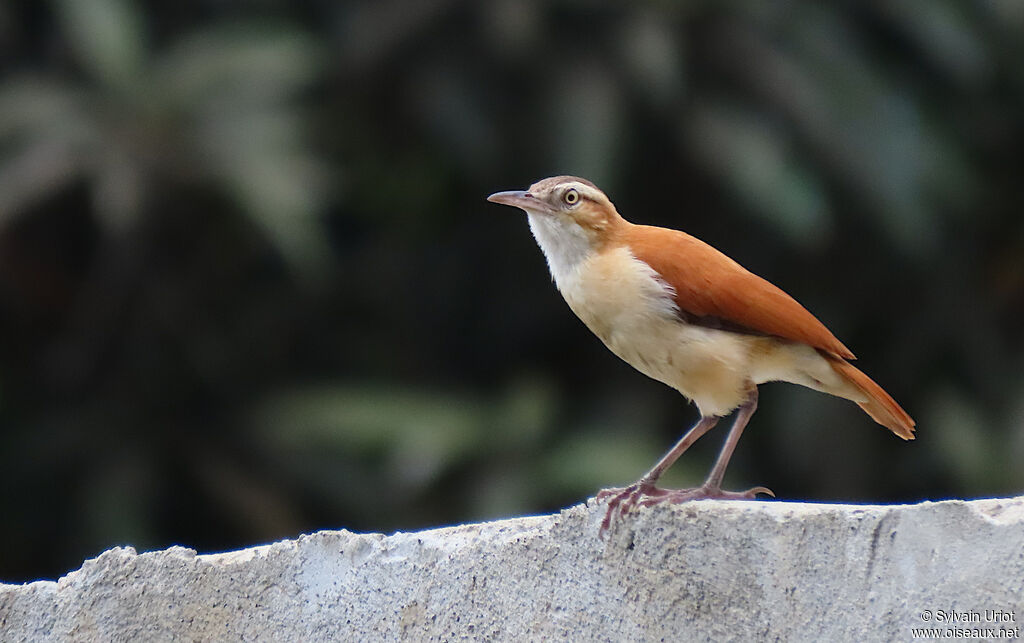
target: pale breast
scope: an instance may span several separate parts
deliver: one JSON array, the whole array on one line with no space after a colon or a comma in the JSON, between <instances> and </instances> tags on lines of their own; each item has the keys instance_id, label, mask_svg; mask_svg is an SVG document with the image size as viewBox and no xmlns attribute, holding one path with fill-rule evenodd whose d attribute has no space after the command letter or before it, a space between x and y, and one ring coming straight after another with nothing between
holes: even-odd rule
<instances>
[{"instance_id":1,"label":"pale breast","mask_svg":"<svg viewBox=\"0 0 1024 643\"><path fill-rule=\"evenodd\" d=\"M677 319L677 311L671 288L648 266L635 258L624 247L599 254L595 253L580 263L562 279L556 278L556 284L571 308L595 334L607 342L612 341L614 335L631 335L643 331L650 332L651 326Z\"/></svg>"},{"instance_id":2,"label":"pale breast","mask_svg":"<svg viewBox=\"0 0 1024 643\"><path fill-rule=\"evenodd\" d=\"M615 354L641 372L678 390L695 402L704 414L725 415L743 401L750 386L748 367L750 349L745 338L728 332L691 325L684 322L679 317L671 288L645 263L636 259L625 247L590 256L556 282L570 308Z\"/></svg>"}]
</instances>

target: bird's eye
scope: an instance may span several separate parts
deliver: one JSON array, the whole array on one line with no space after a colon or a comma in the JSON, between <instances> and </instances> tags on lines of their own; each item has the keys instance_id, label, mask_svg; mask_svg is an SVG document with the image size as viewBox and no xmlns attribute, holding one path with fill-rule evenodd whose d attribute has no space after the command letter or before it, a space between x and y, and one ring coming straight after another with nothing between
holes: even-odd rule
<instances>
[{"instance_id":1,"label":"bird's eye","mask_svg":"<svg viewBox=\"0 0 1024 643\"><path fill-rule=\"evenodd\" d=\"M563 195L563 200L567 205L572 206L578 203L580 199L579 194L576 189L570 188Z\"/></svg>"}]
</instances>

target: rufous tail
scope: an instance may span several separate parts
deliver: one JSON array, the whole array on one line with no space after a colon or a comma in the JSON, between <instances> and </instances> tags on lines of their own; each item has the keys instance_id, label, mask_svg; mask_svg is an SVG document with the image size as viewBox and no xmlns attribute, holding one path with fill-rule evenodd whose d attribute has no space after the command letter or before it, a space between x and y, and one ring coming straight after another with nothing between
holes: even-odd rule
<instances>
[{"instance_id":1,"label":"rufous tail","mask_svg":"<svg viewBox=\"0 0 1024 643\"><path fill-rule=\"evenodd\" d=\"M885 390L853 365L841 358L826 354L826 358L837 373L847 381L860 390L867 399L866 401L857 401L858 405L878 423L888 428L898 436L906 440L914 439L915 422Z\"/></svg>"}]
</instances>

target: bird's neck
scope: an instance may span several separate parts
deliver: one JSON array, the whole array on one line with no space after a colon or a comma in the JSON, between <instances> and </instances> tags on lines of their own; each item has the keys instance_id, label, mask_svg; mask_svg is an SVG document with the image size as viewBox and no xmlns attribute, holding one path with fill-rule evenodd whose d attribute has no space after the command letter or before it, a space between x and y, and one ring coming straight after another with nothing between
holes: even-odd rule
<instances>
[{"instance_id":1,"label":"bird's neck","mask_svg":"<svg viewBox=\"0 0 1024 643\"><path fill-rule=\"evenodd\" d=\"M529 226L538 244L545 255L550 272L556 284L560 289L575 271L595 250L593 235L575 223L561 218L544 214L528 213Z\"/></svg>"}]
</instances>

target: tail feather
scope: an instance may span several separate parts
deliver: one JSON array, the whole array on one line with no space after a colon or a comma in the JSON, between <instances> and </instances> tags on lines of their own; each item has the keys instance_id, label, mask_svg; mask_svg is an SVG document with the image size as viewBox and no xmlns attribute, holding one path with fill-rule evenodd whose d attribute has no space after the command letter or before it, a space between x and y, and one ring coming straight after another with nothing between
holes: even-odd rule
<instances>
[{"instance_id":1,"label":"tail feather","mask_svg":"<svg viewBox=\"0 0 1024 643\"><path fill-rule=\"evenodd\" d=\"M906 440L914 439L915 422L886 391L853 365L841 358L826 354L824 355L834 370L848 382L861 391L867 399L863 401L857 401L859 406L878 423L888 428L898 436Z\"/></svg>"}]
</instances>

